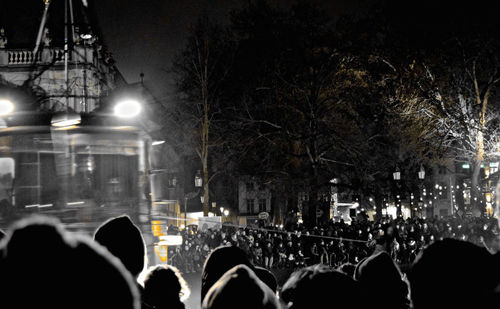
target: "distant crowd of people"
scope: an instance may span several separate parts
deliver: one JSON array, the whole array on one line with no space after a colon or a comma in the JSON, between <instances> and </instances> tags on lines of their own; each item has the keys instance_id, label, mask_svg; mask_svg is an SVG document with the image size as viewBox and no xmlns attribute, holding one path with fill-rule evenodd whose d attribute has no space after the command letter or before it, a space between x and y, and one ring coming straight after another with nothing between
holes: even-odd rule
<instances>
[{"instance_id":1,"label":"distant crowd of people","mask_svg":"<svg viewBox=\"0 0 500 309\"><path fill-rule=\"evenodd\" d=\"M181 272L197 266L201 271L201 309L233 308L244 309L308 309L329 306L337 308L496 308L500 302L500 255L494 246L498 237L498 228L495 220L482 218L439 220L402 219L377 222L332 223L311 229L297 226L288 231L277 229L243 229L226 225L222 231L209 231L184 234L183 250L200 247L203 254L172 258L182 271L171 265L146 265L146 247L142 233L127 215L109 219L97 228L92 238L67 232L55 218L33 217L20 220L4 233L0 233L0 303L2 308L115 308L146 309L185 308L184 300L191 294ZM284 284L279 285L270 267L292 267L296 268ZM414 257L401 251L410 251L414 246L419 253ZM400 269L400 263L409 263L404 273ZM294 263L286 264L293 253ZM302 263L294 262L300 255Z\"/></svg>"},{"instance_id":2,"label":"distant crowd of people","mask_svg":"<svg viewBox=\"0 0 500 309\"><path fill-rule=\"evenodd\" d=\"M174 248L170 248L169 256L170 262L185 273L201 271L204 262L212 250L220 246L235 246L241 248L246 253L253 264L270 269L292 268L294 269L316 264L321 264L335 268L347 263L355 264L377 251L386 251L399 266L405 268L413 262L420 251L434 241L449 238L464 240L495 251L499 232L496 219L481 217L457 218L427 219L414 218L405 220L401 219L386 219L378 221L354 221L351 225L343 222L330 223L309 229L301 225L292 226L288 231L271 226L263 228L242 228L226 224L221 230L202 230L181 231L183 238L183 244Z\"/></svg>"}]
</instances>

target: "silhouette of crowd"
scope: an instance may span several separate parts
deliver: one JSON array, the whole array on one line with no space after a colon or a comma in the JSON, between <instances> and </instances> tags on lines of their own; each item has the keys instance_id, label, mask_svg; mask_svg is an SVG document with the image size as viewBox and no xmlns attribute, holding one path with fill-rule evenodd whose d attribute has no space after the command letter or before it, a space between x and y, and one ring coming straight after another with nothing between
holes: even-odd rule
<instances>
[{"instance_id":1,"label":"silhouette of crowd","mask_svg":"<svg viewBox=\"0 0 500 309\"><path fill-rule=\"evenodd\" d=\"M495 220L472 218L445 220L390 220L383 222L354 222L351 226L340 223L315 228L310 231L299 227L290 232L279 230L225 228L220 232L213 231L184 234L185 245L192 242L192 246L208 247L207 256L202 255L192 260L201 263L201 307L205 309L228 308L277 308L306 309L324 307L347 308L495 308L500 301L500 255L492 249L498 235ZM2 308L184 308L184 300L189 297L190 291L179 270L173 265L157 265L146 267L146 248L142 233L127 215L105 221L95 232L93 238L68 233L56 219L44 217L31 217L16 222L4 233L0 233L0 296ZM295 270L280 287L271 269L275 265L269 254L262 254L262 259L255 255L254 248L259 247L261 242L272 251L283 243L310 249L303 265L294 264ZM399 250L413 241L421 241L416 257L408 261L407 268L403 273L398 265L402 258L393 252L395 242L399 243ZM335 249L328 255L327 243L333 242L335 248L348 247L348 259L338 259ZM315 255L313 247L325 246L327 253ZM248 247L238 241L246 238L253 239ZM349 255L356 250L356 259ZM351 248L348 243L358 244Z\"/></svg>"},{"instance_id":2,"label":"silhouette of crowd","mask_svg":"<svg viewBox=\"0 0 500 309\"><path fill-rule=\"evenodd\" d=\"M405 269L413 262L420 251L434 241L450 238L468 241L492 250L496 248L499 233L496 219L484 217L458 218L460 217L442 219L429 219L411 218L406 220L400 219L385 219L377 221L355 221L351 224L330 222L326 224L309 229L301 225L291 226L286 230L270 226L262 228L244 228L225 224L221 230L186 230L179 232L183 237L183 245L170 249L169 256L170 262L185 273L201 271L204 261L215 248L221 246L235 246L241 248L247 255L253 264L270 269L297 268L318 264L323 264L333 268L343 266L349 268L348 264L357 264L363 259L379 251L386 251L399 266Z\"/></svg>"}]
</instances>

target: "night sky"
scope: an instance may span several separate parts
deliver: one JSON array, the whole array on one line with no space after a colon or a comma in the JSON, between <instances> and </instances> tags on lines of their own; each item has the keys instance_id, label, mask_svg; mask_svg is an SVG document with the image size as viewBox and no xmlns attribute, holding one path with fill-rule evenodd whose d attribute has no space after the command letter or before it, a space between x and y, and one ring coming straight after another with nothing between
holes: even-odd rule
<instances>
[{"instance_id":1,"label":"night sky","mask_svg":"<svg viewBox=\"0 0 500 309\"><path fill-rule=\"evenodd\" d=\"M129 83L140 81L140 73L143 72L146 85L161 99L166 97L173 92L171 80L167 71L175 54L182 48L185 39L188 34L189 25L195 23L200 13L206 14L212 18L221 22L225 22L231 10L245 5L247 1L229 0L121 0L108 0L104 1L95 1L96 12L103 35L104 41L112 53L119 69ZM337 13L347 6L345 0L332 0L328 1L316 1L333 13ZM294 1L270 1L277 5L282 6L292 3ZM351 0L349 6L362 1L358 0L354 1Z\"/></svg>"}]
</instances>

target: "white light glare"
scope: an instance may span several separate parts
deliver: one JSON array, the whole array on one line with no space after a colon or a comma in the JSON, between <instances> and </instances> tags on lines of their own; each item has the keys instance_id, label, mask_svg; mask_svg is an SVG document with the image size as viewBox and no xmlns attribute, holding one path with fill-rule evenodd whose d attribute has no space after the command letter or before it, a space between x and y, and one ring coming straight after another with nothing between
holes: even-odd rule
<instances>
[{"instance_id":1,"label":"white light glare","mask_svg":"<svg viewBox=\"0 0 500 309\"><path fill-rule=\"evenodd\" d=\"M152 142L152 146L160 145L166 142L162 140L159 141L156 141Z\"/></svg>"},{"instance_id":2,"label":"white light glare","mask_svg":"<svg viewBox=\"0 0 500 309\"><path fill-rule=\"evenodd\" d=\"M114 112L116 116L124 118L131 118L137 116L141 111L141 106L138 101L134 100L126 100L119 102L114 108Z\"/></svg>"},{"instance_id":3,"label":"white light glare","mask_svg":"<svg viewBox=\"0 0 500 309\"><path fill-rule=\"evenodd\" d=\"M80 114L64 112L62 113L58 113L53 116L51 120L51 122L52 126L60 128L65 128L80 124L81 120Z\"/></svg>"},{"instance_id":4,"label":"white light glare","mask_svg":"<svg viewBox=\"0 0 500 309\"><path fill-rule=\"evenodd\" d=\"M5 99L0 99L0 116L4 116L14 111L14 105L11 100Z\"/></svg>"}]
</instances>

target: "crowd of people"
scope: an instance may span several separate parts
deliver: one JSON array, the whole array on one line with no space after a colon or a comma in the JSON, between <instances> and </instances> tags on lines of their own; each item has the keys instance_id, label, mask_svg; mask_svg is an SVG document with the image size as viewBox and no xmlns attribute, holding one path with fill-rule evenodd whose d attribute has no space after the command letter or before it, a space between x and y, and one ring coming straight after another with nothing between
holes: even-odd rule
<instances>
[{"instance_id":1,"label":"crowd of people","mask_svg":"<svg viewBox=\"0 0 500 309\"><path fill-rule=\"evenodd\" d=\"M371 255L376 251L386 251L397 264L404 269L413 262L420 251L434 241L449 238L464 240L495 251L499 232L497 223L495 219L484 217L459 218L459 217L443 219L386 219L374 222L366 220L356 221L349 225L343 222L333 223L333 222L309 229L302 225L291 226L289 231L271 226L263 228L244 228L226 224L221 230L200 230L182 231L183 244L169 250L170 263L186 273L201 271L204 262L212 250L220 246L237 246L246 252L250 260L256 265L270 269L290 268L294 269L316 264L322 264L332 268L336 268L347 263L356 264L364 258Z\"/></svg>"},{"instance_id":2,"label":"crowd of people","mask_svg":"<svg viewBox=\"0 0 500 309\"><path fill-rule=\"evenodd\" d=\"M298 225L289 231L278 229L245 229L227 225L220 231L207 231L184 234L184 250L202 248L198 257L193 254L189 261L184 257L171 257L181 271L172 265L146 265L146 247L142 233L127 215L109 219L97 228L92 238L68 233L56 219L44 217L33 217L20 220L4 233L0 233L0 301L2 308L117 308L144 309L185 308L183 301L191 294L182 274L190 267L198 267L201 271L201 309L231 308L250 309L310 309L329 305L340 308L494 308L500 301L500 257L493 245L498 237L498 228L495 220L484 218L438 220L402 219L377 222L332 223L310 229ZM272 267L292 267L296 269L280 287L272 271ZM410 255L413 246L419 254L414 258ZM403 273L398 264L409 263ZM285 264L290 258L293 254L293 263ZM300 257L301 263L294 262Z\"/></svg>"}]
</instances>

